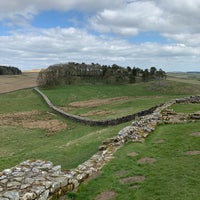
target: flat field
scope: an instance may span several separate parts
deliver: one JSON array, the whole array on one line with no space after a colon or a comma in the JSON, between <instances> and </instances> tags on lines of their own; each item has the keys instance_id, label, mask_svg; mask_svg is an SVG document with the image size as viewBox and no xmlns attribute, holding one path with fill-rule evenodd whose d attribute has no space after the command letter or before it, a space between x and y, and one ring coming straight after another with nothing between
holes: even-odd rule
<instances>
[{"instance_id":1,"label":"flat field","mask_svg":"<svg viewBox=\"0 0 200 200\"><path fill-rule=\"evenodd\" d=\"M19 89L33 87L37 86L37 81L38 72L23 72L23 74L19 75L1 75L0 78L0 93L4 93L17 90Z\"/></svg>"}]
</instances>

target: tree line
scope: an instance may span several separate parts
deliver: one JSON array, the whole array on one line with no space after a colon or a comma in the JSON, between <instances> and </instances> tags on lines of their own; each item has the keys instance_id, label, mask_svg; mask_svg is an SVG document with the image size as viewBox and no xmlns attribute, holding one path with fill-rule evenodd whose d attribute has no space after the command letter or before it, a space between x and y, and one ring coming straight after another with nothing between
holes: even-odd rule
<instances>
[{"instance_id":1,"label":"tree line","mask_svg":"<svg viewBox=\"0 0 200 200\"><path fill-rule=\"evenodd\" d=\"M21 69L20 71L17 67L7 66L0 66L0 75L17 75L22 74Z\"/></svg>"},{"instance_id":2,"label":"tree line","mask_svg":"<svg viewBox=\"0 0 200 200\"><path fill-rule=\"evenodd\" d=\"M83 82L92 83L94 84L99 82L103 83L110 84L134 83L144 81L148 81L156 79L162 79L166 78L166 72L161 69L157 70L155 66L144 70L137 67L132 68L129 66L125 68L120 66L116 64L111 65L101 65L97 63L85 64L87 63L80 63L70 62L63 64L57 64L49 66L48 68L39 72L38 79L38 84L42 87L51 87L59 85L67 85L79 83Z\"/></svg>"}]
</instances>

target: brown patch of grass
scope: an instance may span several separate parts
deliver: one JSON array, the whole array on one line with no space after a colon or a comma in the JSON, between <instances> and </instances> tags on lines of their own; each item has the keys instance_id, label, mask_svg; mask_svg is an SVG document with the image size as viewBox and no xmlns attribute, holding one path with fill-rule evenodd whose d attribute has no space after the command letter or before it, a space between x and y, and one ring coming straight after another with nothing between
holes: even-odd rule
<instances>
[{"instance_id":1,"label":"brown patch of grass","mask_svg":"<svg viewBox=\"0 0 200 200\"><path fill-rule=\"evenodd\" d=\"M137 161L137 164L146 164L151 163L149 164L156 162L156 159L154 158L144 157L146 158L142 158Z\"/></svg>"},{"instance_id":2,"label":"brown patch of grass","mask_svg":"<svg viewBox=\"0 0 200 200\"><path fill-rule=\"evenodd\" d=\"M161 139L156 141L153 143L160 144L165 142L165 140L163 139Z\"/></svg>"},{"instance_id":3,"label":"brown patch of grass","mask_svg":"<svg viewBox=\"0 0 200 200\"><path fill-rule=\"evenodd\" d=\"M122 101L127 100L130 98L127 96L121 96L123 97L119 97L104 99L96 99L85 101L74 102L69 104L70 107L81 108L91 108L103 105L108 104L115 102L119 102Z\"/></svg>"},{"instance_id":4,"label":"brown patch of grass","mask_svg":"<svg viewBox=\"0 0 200 200\"><path fill-rule=\"evenodd\" d=\"M200 151L198 150L192 150L194 151L189 151L184 154L188 155L199 155L200 153Z\"/></svg>"},{"instance_id":5,"label":"brown patch of grass","mask_svg":"<svg viewBox=\"0 0 200 200\"><path fill-rule=\"evenodd\" d=\"M20 89L33 87L37 86L37 80L38 72L25 72L20 75L1 75L0 78L0 85L1 85L0 89L0 93L4 93L14 91Z\"/></svg>"},{"instance_id":6,"label":"brown patch of grass","mask_svg":"<svg viewBox=\"0 0 200 200\"><path fill-rule=\"evenodd\" d=\"M24 70L23 73L34 72L39 72L44 69L32 69L30 70Z\"/></svg>"},{"instance_id":7,"label":"brown patch of grass","mask_svg":"<svg viewBox=\"0 0 200 200\"><path fill-rule=\"evenodd\" d=\"M191 136L198 137L200 137L200 132L194 132L196 133L192 133Z\"/></svg>"},{"instance_id":8,"label":"brown patch of grass","mask_svg":"<svg viewBox=\"0 0 200 200\"><path fill-rule=\"evenodd\" d=\"M139 154L136 152L130 152L132 153L128 153L127 156L134 157L138 156Z\"/></svg>"},{"instance_id":9,"label":"brown patch of grass","mask_svg":"<svg viewBox=\"0 0 200 200\"><path fill-rule=\"evenodd\" d=\"M0 114L0 126L8 125L13 126L23 126L24 128L35 129L35 128L40 129L44 129L46 132L47 130L47 135L50 135L60 131L66 128L67 126L66 124L56 119L51 119L51 117L52 117L50 113L37 111L28 111L26 112L16 112L5 114Z\"/></svg>"},{"instance_id":10,"label":"brown patch of grass","mask_svg":"<svg viewBox=\"0 0 200 200\"><path fill-rule=\"evenodd\" d=\"M4 114L0 114L0 125L14 125L16 124L17 126L18 122L25 120L28 120L35 119L35 117L40 115L42 113L39 111L27 111L25 112L15 112Z\"/></svg>"},{"instance_id":11,"label":"brown patch of grass","mask_svg":"<svg viewBox=\"0 0 200 200\"><path fill-rule=\"evenodd\" d=\"M60 131L66 128L68 126L62 122L56 119L50 119L52 120L47 120L31 121L26 121L22 123L23 127L31 129L37 128L46 130L48 132L48 136L52 134Z\"/></svg>"},{"instance_id":12,"label":"brown patch of grass","mask_svg":"<svg viewBox=\"0 0 200 200\"><path fill-rule=\"evenodd\" d=\"M108 190L105 191L100 194L96 196L95 200L114 200L116 198L117 194L116 192Z\"/></svg>"},{"instance_id":13,"label":"brown patch of grass","mask_svg":"<svg viewBox=\"0 0 200 200\"><path fill-rule=\"evenodd\" d=\"M93 115L102 116L109 114L115 114L115 112L111 111L106 111L96 110L94 111L89 111L88 113L82 114L80 116L84 117L95 116Z\"/></svg>"},{"instance_id":14,"label":"brown patch of grass","mask_svg":"<svg viewBox=\"0 0 200 200\"><path fill-rule=\"evenodd\" d=\"M129 177L121 179L120 181L122 184L133 183L139 183L143 182L146 178L145 176L131 176L133 177Z\"/></svg>"}]
</instances>

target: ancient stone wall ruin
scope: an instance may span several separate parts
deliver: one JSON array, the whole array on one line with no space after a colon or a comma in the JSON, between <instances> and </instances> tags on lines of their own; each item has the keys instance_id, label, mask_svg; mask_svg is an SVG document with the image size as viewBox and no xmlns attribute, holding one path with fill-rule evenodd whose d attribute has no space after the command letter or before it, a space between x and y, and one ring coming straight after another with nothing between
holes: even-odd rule
<instances>
[{"instance_id":1,"label":"ancient stone wall ruin","mask_svg":"<svg viewBox=\"0 0 200 200\"><path fill-rule=\"evenodd\" d=\"M27 160L12 168L0 172L0 200L52 200L57 199L69 191L71 191L78 187L83 181L98 171L101 170L104 165L113 158L113 153L128 141L139 142L143 141L149 134L153 132L157 125L163 123L181 123L191 121L195 121L200 119L200 114L199 112L191 114L178 114L168 109L172 105L175 103L200 103L200 95L195 97L191 97L180 99L176 99L168 102L156 108L153 113L142 117L120 131L116 137L106 139L99 148L99 151L88 160L77 166L77 168L66 171L62 171L60 166L53 166L53 163L49 161L37 160Z\"/></svg>"}]
</instances>

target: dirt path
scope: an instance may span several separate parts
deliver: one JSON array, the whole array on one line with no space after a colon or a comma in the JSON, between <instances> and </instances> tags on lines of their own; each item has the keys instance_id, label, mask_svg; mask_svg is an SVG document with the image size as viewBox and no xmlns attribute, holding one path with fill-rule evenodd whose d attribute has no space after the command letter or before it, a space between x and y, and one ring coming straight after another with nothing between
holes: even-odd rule
<instances>
[{"instance_id":1,"label":"dirt path","mask_svg":"<svg viewBox=\"0 0 200 200\"><path fill-rule=\"evenodd\" d=\"M20 89L33 87L37 86L37 80L38 72L25 72L21 75L1 75L0 78L0 93L4 93L14 91Z\"/></svg>"}]
</instances>

